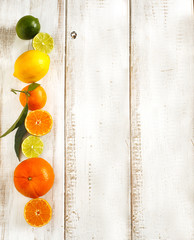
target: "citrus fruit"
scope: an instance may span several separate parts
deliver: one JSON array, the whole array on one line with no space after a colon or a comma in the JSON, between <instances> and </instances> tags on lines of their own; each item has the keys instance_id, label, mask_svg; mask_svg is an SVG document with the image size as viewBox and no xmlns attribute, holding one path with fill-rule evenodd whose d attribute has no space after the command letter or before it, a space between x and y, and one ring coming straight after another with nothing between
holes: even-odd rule
<instances>
[{"instance_id":1,"label":"citrus fruit","mask_svg":"<svg viewBox=\"0 0 194 240\"><path fill-rule=\"evenodd\" d=\"M37 136L42 136L46 134L51 130L53 123L53 121L51 115L47 111L43 110L37 110L29 112L25 120L25 126L27 131L31 134Z\"/></svg>"},{"instance_id":2,"label":"citrus fruit","mask_svg":"<svg viewBox=\"0 0 194 240\"><path fill-rule=\"evenodd\" d=\"M40 30L40 24L38 18L36 18L30 15L27 15L23 17L17 22L16 28L16 32L19 38L23 39L24 40L32 39Z\"/></svg>"},{"instance_id":3,"label":"citrus fruit","mask_svg":"<svg viewBox=\"0 0 194 240\"><path fill-rule=\"evenodd\" d=\"M28 109L31 110L35 110L43 108L45 105L47 100L47 96L45 91L43 87L39 86L37 88L32 91L29 91L30 96L28 98ZM26 94L22 92L21 91L19 99L22 106L25 106L26 104L26 99L27 101ZM28 89L29 85L22 89L22 91L28 91Z\"/></svg>"},{"instance_id":4,"label":"citrus fruit","mask_svg":"<svg viewBox=\"0 0 194 240\"><path fill-rule=\"evenodd\" d=\"M50 190L53 185L54 181L54 173L53 169L49 163L45 160L41 158L30 158L28 159L23 161L15 168L14 175L14 184L17 190L26 197L35 198L39 197L45 194Z\"/></svg>"},{"instance_id":5,"label":"citrus fruit","mask_svg":"<svg viewBox=\"0 0 194 240\"><path fill-rule=\"evenodd\" d=\"M40 227L45 225L51 220L52 212L51 206L49 204L45 199L39 198L38 198L30 200L25 206L24 209L24 217L27 223L32 226L36 227Z\"/></svg>"},{"instance_id":6,"label":"citrus fruit","mask_svg":"<svg viewBox=\"0 0 194 240\"><path fill-rule=\"evenodd\" d=\"M39 33L33 38L33 40L32 44L34 49L37 50L41 51L47 54L51 52L54 46L54 41L52 37L47 33L41 33L43 32Z\"/></svg>"},{"instance_id":7,"label":"citrus fruit","mask_svg":"<svg viewBox=\"0 0 194 240\"><path fill-rule=\"evenodd\" d=\"M28 136L22 143L22 151L25 156L29 158L34 158L39 156L43 151L44 144L43 144L42 140L38 137L32 136Z\"/></svg>"},{"instance_id":8,"label":"citrus fruit","mask_svg":"<svg viewBox=\"0 0 194 240\"><path fill-rule=\"evenodd\" d=\"M30 83L38 81L46 75L49 69L50 61L50 59L48 55L40 51L36 50L31 50L25 52L17 58L17 59L14 66L14 76L23 82L28 83Z\"/></svg>"}]
</instances>

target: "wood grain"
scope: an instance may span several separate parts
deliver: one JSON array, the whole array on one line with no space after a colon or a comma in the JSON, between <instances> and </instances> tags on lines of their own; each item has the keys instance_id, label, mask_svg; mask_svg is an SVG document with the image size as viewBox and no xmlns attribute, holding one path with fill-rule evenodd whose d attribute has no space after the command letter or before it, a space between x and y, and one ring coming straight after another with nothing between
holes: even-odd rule
<instances>
[{"instance_id":1,"label":"wood grain","mask_svg":"<svg viewBox=\"0 0 194 240\"><path fill-rule=\"evenodd\" d=\"M123 0L119 1L115 0L73 1L67 1L67 25L66 80L66 194L66 239L77 239L126 240L130 238L130 202L129 194L130 190L129 181L129 105L129 39L128 16L128 0ZM76 31L77 35L75 39L71 38L71 31Z\"/></svg>"},{"instance_id":2,"label":"wood grain","mask_svg":"<svg viewBox=\"0 0 194 240\"><path fill-rule=\"evenodd\" d=\"M13 149L14 133L0 140L0 240L28 239L33 240L53 239L80 240L97 239L112 240L189 240L194 239L193 227L194 223L193 194L194 185L193 164L193 67L194 59L193 0L159 0L131 0L130 42L129 37L129 0L94 0L70 1L54 0L32 1L10 0L1 2L0 15L0 75L1 79L0 94L0 133L4 132L14 120L22 109L16 96L10 92L10 88L22 89L25 85L12 76L14 63L17 57L26 50L31 49L31 42L18 39L15 32L15 24L22 15L31 14L39 18L42 27L41 31L50 33L54 37L55 48L51 55L51 65L48 75L40 82L47 92L48 100L45 109L51 113L54 119L54 126L52 132L42 138L45 144L45 150L42 156L53 165L56 176L54 187L44 198L49 201L53 209L53 217L51 222L40 230L28 226L23 217L23 208L28 199L20 195L13 186L13 172L18 163ZM64 145L66 151L65 174L64 171ZM131 60L129 64L129 41L131 46ZM77 37L71 38L71 31L76 31ZM64 85L65 77L65 64L66 66L66 91ZM129 85L129 66L131 75L130 88ZM64 184L66 188L64 209Z\"/></svg>"},{"instance_id":3,"label":"wood grain","mask_svg":"<svg viewBox=\"0 0 194 240\"><path fill-rule=\"evenodd\" d=\"M10 88L21 89L26 85L13 77L13 69L16 58L25 51L32 48L31 41L25 41L20 39L16 36L15 27L16 23L22 16L30 14L39 18L42 32L47 32L53 36L55 43L55 47L53 51L50 55L51 61L49 72L39 83L46 89L48 99L44 109L50 112L53 117L54 123L52 131L47 135L42 137L44 144L44 153L40 156L44 158L54 167L55 177L55 182L53 188L43 197L51 204L53 211L53 216L51 222L47 225L41 228L33 228L26 223L23 216L24 206L30 199L23 196L14 188L13 179L13 173L15 168L19 163L14 151L14 135L13 133L0 140L0 234L0 240L10 240L27 239L31 240L56 239L64 239L64 86L64 56L65 52L64 9L64 2L55 0L45 0L41 1L35 0L32 1L10 0L1 2L0 15L0 74L1 80L0 93L0 133L4 132L15 120L21 111L22 107L19 102L19 97L10 92ZM25 159L23 155L22 160Z\"/></svg>"},{"instance_id":4,"label":"wood grain","mask_svg":"<svg viewBox=\"0 0 194 240\"><path fill-rule=\"evenodd\" d=\"M194 223L193 192L194 187L193 162L193 97L193 84L194 44L192 6L192 1L188 0L184 1L182 0L172 1L168 0L158 1L149 0L137 1L132 0L131 41L131 138L132 160L132 239L143 240L154 240L159 239L168 240L189 240L194 239L193 225Z\"/></svg>"}]
</instances>

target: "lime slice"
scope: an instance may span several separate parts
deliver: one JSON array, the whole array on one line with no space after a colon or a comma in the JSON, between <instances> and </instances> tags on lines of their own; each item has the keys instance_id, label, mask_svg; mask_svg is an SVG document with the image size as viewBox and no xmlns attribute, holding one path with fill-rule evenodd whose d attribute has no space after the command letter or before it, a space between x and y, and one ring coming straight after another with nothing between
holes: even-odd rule
<instances>
[{"instance_id":1,"label":"lime slice","mask_svg":"<svg viewBox=\"0 0 194 240\"><path fill-rule=\"evenodd\" d=\"M37 50L41 51L47 54L51 52L54 46L54 41L52 37L47 33L41 33L43 32L39 33L33 38L32 44L34 49Z\"/></svg>"},{"instance_id":2,"label":"lime slice","mask_svg":"<svg viewBox=\"0 0 194 240\"><path fill-rule=\"evenodd\" d=\"M38 137L32 136L27 137L23 142L22 145L22 151L23 153L26 157L31 158L38 157L43 151L44 144L43 144L42 140Z\"/></svg>"}]
</instances>

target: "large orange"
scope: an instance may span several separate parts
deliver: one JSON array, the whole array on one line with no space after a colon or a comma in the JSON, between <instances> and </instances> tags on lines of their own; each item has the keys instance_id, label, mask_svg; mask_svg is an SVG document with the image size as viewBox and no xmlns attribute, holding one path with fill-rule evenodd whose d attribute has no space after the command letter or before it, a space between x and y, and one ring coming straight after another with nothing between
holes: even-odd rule
<instances>
[{"instance_id":1,"label":"large orange","mask_svg":"<svg viewBox=\"0 0 194 240\"><path fill-rule=\"evenodd\" d=\"M28 106L29 110L35 110L43 108L45 105L47 100L47 96L45 91L43 87L39 86L37 88L32 91L29 91L30 96L28 98ZM20 102L24 107L26 104L26 99L27 101L26 94L22 92L20 94L19 100L20 98ZM22 91L28 91L28 89L29 85L22 89Z\"/></svg>"},{"instance_id":2,"label":"large orange","mask_svg":"<svg viewBox=\"0 0 194 240\"><path fill-rule=\"evenodd\" d=\"M52 214L52 210L51 207L47 201L41 198L31 199L25 206L24 211L24 217L28 224L35 227L40 227L46 225L51 219Z\"/></svg>"},{"instance_id":3,"label":"large orange","mask_svg":"<svg viewBox=\"0 0 194 240\"><path fill-rule=\"evenodd\" d=\"M31 158L21 162L16 168L14 172L14 184L17 190L22 194L27 197L33 198L37 198L45 194L50 190L53 185L54 181L54 173L53 169L49 163L45 160L41 158Z\"/></svg>"},{"instance_id":4,"label":"large orange","mask_svg":"<svg viewBox=\"0 0 194 240\"><path fill-rule=\"evenodd\" d=\"M38 136L42 136L46 134L51 130L53 123L53 121L51 115L47 111L43 110L37 110L29 112L25 120L25 127L28 132L33 135Z\"/></svg>"}]
</instances>

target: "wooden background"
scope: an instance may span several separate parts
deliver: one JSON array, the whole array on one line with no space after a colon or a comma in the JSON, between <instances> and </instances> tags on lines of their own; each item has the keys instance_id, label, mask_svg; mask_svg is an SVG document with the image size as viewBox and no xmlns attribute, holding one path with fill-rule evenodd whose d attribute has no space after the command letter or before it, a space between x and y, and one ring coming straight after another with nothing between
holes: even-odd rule
<instances>
[{"instance_id":1,"label":"wooden background","mask_svg":"<svg viewBox=\"0 0 194 240\"><path fill-rule=\"evenodd\" d=\"M44 197L53 207L53 218L49 224L41 228L32 228L23 219L23 208L28 199L20 195L15 189L13 183L13 172L18 163L13 149L14 133L0 140L0 240L41 240L45 239L88 240L194 240L194 213L193 114L194 35L193 0L69 0L65 1L55 0L32 1L10 0L1 2L0 15L0 74L1 78L0 93L0 132L4 132L18 115L22 108L16 96L10 92L10 88L20 89L25 85L12 76L14 63L17 57L26 50L31 49L31 42L18 39L15 32L16 22L23 16L29 14L39 18L42 32L47 32L53 36L56 47L50 55L51 63L49 72L40 82L47 92L48 100L45 109L51 113L54 119L54 127L49 135L44 136L45 149L42 155L54 168L56 177L54 186ZM77 35L75 39L71 36L71 31L76 31Z\"/></svg>"}]
</instances>

